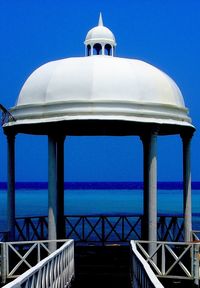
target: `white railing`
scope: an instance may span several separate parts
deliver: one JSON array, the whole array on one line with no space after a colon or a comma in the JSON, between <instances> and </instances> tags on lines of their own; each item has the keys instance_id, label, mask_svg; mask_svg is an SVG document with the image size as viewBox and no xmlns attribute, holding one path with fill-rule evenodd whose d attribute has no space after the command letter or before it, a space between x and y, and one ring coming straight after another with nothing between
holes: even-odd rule
<instances>
[{"instance_id":1,"label":"white railing","mask_svg":"<svg viewBox=\"0 0 200 288\"><path fill-rule=\"evenodd\" d=\"M133 259L132 267L133 271L132 272L132 287L137 288L141 288L139 287L146 288L164 288L164 287L158 279L152 270L150 266L141 255L138 251L136 246L135 241L131 241L132 253L132 261Z\"/></svg>"},{"instance_id":2,"label":"white railing","mask_svg":"<svg viewBox=\"0 0 200 288\"><path fill-rule=\"evenodd\" d=\"M200 244L193 242L163 242L159 241L155 242L145 241L134 241L135 244L139 252L151 267L157 277L163 278L189 280L193 280L197 286L199 282L199 250ZM153 251L152 248L149 254L149 245L155 249Z\"/></svg>"},{"instance_id":3,"label":"white railing","mask_svg":"<svg viewBox=\"0 0 200 288\"><path fill-rule=\"evenodd\" d=\"M6 283L6 279L12 278L16 278L28 269L29 269L36 265L40 261L46 257L51 254L50 245L55 244L60 247L62 244L66 243L66 239L61 240L54 240L32 241L28 241L2 242L0 243L1 249L1 263L0 268L1 279L2 283Z\"/></svg>"},{"instance_id":4,"label":"white railing","mask_svg":"<svg viewBox=\"0 0 200 288\"><path fill-rule=\"evenodd\" d=\"M65 288L69 287L74 276L74 240L69 240L58 249L47 257L39 262L39 263L22 274L16 279L2 287L4 288L30 288L34 287L43 288L51 287L58 288Z\"/></svg>"}]
</instances>

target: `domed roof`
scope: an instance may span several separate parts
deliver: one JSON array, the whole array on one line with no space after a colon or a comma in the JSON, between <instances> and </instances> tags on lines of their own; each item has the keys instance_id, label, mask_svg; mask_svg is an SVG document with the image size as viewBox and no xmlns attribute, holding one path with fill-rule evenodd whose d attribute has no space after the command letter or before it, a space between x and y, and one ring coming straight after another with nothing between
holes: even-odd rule
<instances>
[{"instance_id":1,"label":"domed roof","mask_svg":"<svg viewBox=\"0 0 200 288\"><path fill-rule=\"evenodd\" d=\"M99 42L103 42L108 43L112 45L116 46L116 43L114 35L111 31L111 30L104 26L103 23L102 16L100 12L100 14L98 26L95 27L90 30L89 31L86 36L84 44L85 42L86 46L88 44L94 44Z\"/></svg>"},{"instance_id":2,"label":"domed roof","mask_svg":"<svg viewBox=\"0 0 200 288\"><path fill-rule=\"evenodd\" d=\"M142 61L122 58L98 55L90 57L71 58L50 62L37 69L27 80L22 88L16 105L12 111L13 116L20 121L53 121L75 119L114 119L132 121L160 123L174 123L184 125L190 125L190 119L187 115L187 112L181 92L173 80L163 72L153 66Z\"/></svg>"},{"instance_id":3,"label":"domed roof","mask_svg":"<svg viewBox=\"0 0 200 288\"><path fill-rule=\"evenodd\" d=\"M19 95L16 106L10 110L16 121L5 124L4 126L10 126L28 124L53 123L58 123L70 120L112 120L128 121L135 124L139 123L162 124L178 126L187 126L192 127L191 120L188 116L188 111L185 106L182 94L176 84L169 76L150 64L139 60L113 57L113 52L106 56L103 49L103 53L99 55L90 54L90 57L83 57L69 58L50 62L40 67L32 73L23 86ZM86 37L86 41L97 39L105 39L101 41L102 47L111 41L116 41L111 31L103 26L102 18L100 14L99 25L88 32Z\"/></svg>"}]
</instances>

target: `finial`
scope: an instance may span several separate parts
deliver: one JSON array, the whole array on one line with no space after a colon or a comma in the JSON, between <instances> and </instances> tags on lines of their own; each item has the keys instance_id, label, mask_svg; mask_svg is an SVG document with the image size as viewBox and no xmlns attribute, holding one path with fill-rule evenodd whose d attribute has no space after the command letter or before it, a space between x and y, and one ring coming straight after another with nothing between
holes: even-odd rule
<instances>
[{"instance_id":1,"label":"finial","mask_svg":"<svg viewBox=\"0 0 200 288\"><path fill-rule=\"evenodd\" d=\"M102 13L100 11L99 19L98 26L103 26L103 24Z\"/></svg>"}]
</instances>

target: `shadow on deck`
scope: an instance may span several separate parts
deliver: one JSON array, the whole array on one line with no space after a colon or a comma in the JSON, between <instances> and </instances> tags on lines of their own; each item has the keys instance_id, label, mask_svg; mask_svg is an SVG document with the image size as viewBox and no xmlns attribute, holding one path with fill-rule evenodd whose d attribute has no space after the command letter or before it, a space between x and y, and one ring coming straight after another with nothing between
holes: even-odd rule
<instances>
[{"instance_id":1,"label":"shadow on deck","mask_svg":"<svg viewBox=\"0 0 200 288\"><path fill-rule=\"evenodd\" d=\"M89 245L87 246L75 246L75 279L72 285L72 288L80 288L84 287L91 288L101 288L99 287L110 288L114 287L117 288L131 288L132 284L131 277L132 279L131 250L130 245L118 245L96 246ZM180 288L197 287L192 280L166 279L160 279L165 288Z\"/></svg>"},{"instance_id":2,"label":"shadow on deck","mask_svg":"<svg viewBox=\"0 0 200 288\"><path fill-rule=\"evenodd\" d=\"M130 246L109 245L111 246L75 246L75 280L71 288L88 287L88 288L93 287L97 288L100 287L109 288L113 287L117 288L120 287L127 288L131 288L130 253Z\"/></svg>"}]
</instances>

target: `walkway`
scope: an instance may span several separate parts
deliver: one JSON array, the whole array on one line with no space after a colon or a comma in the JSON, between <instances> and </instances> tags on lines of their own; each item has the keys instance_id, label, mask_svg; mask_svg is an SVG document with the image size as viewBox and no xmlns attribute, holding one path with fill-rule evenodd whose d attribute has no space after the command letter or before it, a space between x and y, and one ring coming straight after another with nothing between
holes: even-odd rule
<instances>
[{"instance_id":1,"label":"walkway","mask_svg":"<svg viewBox=\"0 0 200 288\"><path fill-rule=\"evenodd\" d=\"M75 249L75 281L72 288L79 288L85 287L90 288L98 288L100 287L109 288L113 287L118 288L131 288L130 267L130 250L129 246L76 246Z\"/></svg>"}]
</instances>

